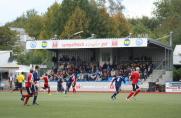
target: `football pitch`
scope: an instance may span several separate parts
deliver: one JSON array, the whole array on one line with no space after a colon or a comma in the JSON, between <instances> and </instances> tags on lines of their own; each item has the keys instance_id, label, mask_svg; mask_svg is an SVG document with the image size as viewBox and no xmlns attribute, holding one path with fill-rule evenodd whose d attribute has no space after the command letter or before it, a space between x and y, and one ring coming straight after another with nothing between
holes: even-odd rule
<instances>
[{"instance_id":1,"label":"football pitch","mask_svg":"<svg viewBox=\"0 0 181 118\"><path fill-rule=\"evenodd\" d=\"M137 96L136 101L126 101L125 99L128 93L122 93L118 95L116 100L110 100L111 93L75 93L77 94L68 93L67 95L58 93L53 93L51 96L46 93L40 93L38 97L38 103L41 105L35 106L31 105L32 101L31 97L29 102L30 106L23 106L23 102L20 100L20 96L18 92L9 93L7 92L0 92L0 118L181 118L181 94L145 94L141 93L141 94Z\"/></svg>"}]
</instances>

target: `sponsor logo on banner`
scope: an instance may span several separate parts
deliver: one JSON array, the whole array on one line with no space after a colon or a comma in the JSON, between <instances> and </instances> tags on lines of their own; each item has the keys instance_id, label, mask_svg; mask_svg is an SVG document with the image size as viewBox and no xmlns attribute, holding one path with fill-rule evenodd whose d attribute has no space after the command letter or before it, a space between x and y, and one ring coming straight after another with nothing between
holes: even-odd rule
<instances>
[{"instance_id":1,"label":"sponsor logo on banner","mask_svg":"<svg viewBox=\"0 0 181 118\"><path fill-rule=\"evenodd\" d=\"M131 43L130 39L125 39L124 41L124 45L127 46L129 46Z\"/></svg>"},{"instance_id":2,"label":"sponsor logo on banner","mask_svg":"<svg viewBox=\"0 0 181 118\"><path fill-rule=\"evenodd\" d=\"M118 46L118 41L117 40L113 40L112 42L112 46Z\"/></svg>"},{"instance_id":3,"label":"sponsor logo on banner","mask_svg":"<svg viewBox=\"0 0 181 118\"><path fill-rule=\"evenodd\" d=\"M47 41L42 41L42 45L41 43L42 48L46 48L48 45Z\"/></svg>"},{"instance_id":4,"label":"sponsor logo on banner","mask_svg":"<svg viewBox=\"0 0 181 118\"><path fill-rule=\"evenodd\" d=\"M136 45L139 46L143 45L143 40L139 38L137 39L136 40Z\"/></svg>"},{"instance_id":5,"label":"sponsor logo on banner","mask_svg":"<svg viewBox=\"0 0 181 118\"><path fill-rule=\"evenodd\" d=\"M34 40L33 42L30 43L30 47L32 48L36 48L37 44Z\"/></svg>"},{"instance_id":6,"label":"sponsor logo on banner","mask_svg":"<svg viewBox=\"0 0 181 118\"><path fill-rule=\"evenodd\" d=\"M57 41L53 41L52 44L52 48L57 48L58 46L58 42Z\"/></svg>"}]
</instances>

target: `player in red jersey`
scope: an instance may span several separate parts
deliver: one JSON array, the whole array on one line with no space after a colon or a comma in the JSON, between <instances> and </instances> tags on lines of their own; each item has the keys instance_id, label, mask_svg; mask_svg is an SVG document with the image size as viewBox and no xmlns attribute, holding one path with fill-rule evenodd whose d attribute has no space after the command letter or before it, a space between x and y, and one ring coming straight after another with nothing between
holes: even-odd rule
<instances>
[{"instance_id":1,"label":"player in red jersey","mask_svg":"<svg viewBox=\"0 0 181 118\"><path fill-rule=\"evenodd\" d=\"M29 98L32 97L33 93L31 89L31 88L33 84L33 70L30 70L30 71L28 75L27 81L25 85L27 92L27 94L23 94L21 100L24 101L24 105L27 105ZM25 98L25 102L24 100Z\"/></svg>"},{"instance_id":2,"label":"player in red jersey","mask_svg":"<svg viewBox=\"0 0 181 118\"><path fill-rule=\"evenodd\" d=\"M46 90L47 88L48 90L48 94L50 94L50 87L48 83L49 79L48 78L48 74L45 74L42 78L44 81L44 87L41 87Z\"/></svg>"},{"instance_id":3,"label":"player in red jersey","mask_svg":"<svg viewBox=\"0 0 181 118\"><path fill-rule=\"evenodd\" d=\"M75 73L73 73L72 76L72 83L73 93L76 93L76 87L75 89L76 86L77 78Z\"/></svg>"},{"instance_id":4,"label":"player in red jersey","mask_svg":"<svg viewBox=\"0 0 181 118\"><path fill-rule=\"evenodd\" d=\"M133 89L130 93L127 98L127 100L133 96L135 97L141 90L140 89L138 85L138 82L140 78L139 67L137 67L135 72L134 70L131 74L131 78L130 78L132 82L132 85Z\"/></svg>"}]
</instances>

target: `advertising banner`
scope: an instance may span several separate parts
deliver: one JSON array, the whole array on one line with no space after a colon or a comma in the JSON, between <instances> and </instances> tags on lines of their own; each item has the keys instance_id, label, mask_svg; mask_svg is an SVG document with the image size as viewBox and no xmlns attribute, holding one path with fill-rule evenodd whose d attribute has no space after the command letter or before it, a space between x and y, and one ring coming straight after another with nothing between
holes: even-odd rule
<instances>
[{"instance_id":1,"label":"advertising banner","mask_svg":"<svg viewBox=\"0 0 181 118\"><path fill-rule=\"evenodd\" d=\"M27 41L26 44L26 49L68 49L85 48L103 48L120 47L147 47L147 42L148 44L147 38L117 38L113 39L80 39L58 40L45 40L31 41Z\"/></svg>"},{"instance_id":2,"label":"advertising banner","mask_svg":"<svg viewBox=\"0 0 181 118\"><path fill-rule=\"evenodd\" d=\"M181 82L166 82L165 87L166 90L164 91L169 92L181 92Z\"/></svg>"},{"instance_id":3,"label":"advertising banner","mask_svg":"<svg viewBox=\"0 0 181 118\"><path fill-rule=\"evenodd\" d=\"M76 90L78 91L93 92L110 92L115 91L115 86L113 85L110 89L110 86L111 82L77 82L76 85ZM132 85L130 84L123 84L121 87L122 91L123 90L129 91L132 90ZM52 91L57 91L57 82L49 82L50 87ZM143 84L139 85L142 89L148 88L148 86L142 85ZM43 87L44 84L41 80L40 84L40 88ZM66 89L66 84L65 82L63 83L64 89ZM72 91L72 87L71 86L70 91Z\"/></svg>"}]
</instances>

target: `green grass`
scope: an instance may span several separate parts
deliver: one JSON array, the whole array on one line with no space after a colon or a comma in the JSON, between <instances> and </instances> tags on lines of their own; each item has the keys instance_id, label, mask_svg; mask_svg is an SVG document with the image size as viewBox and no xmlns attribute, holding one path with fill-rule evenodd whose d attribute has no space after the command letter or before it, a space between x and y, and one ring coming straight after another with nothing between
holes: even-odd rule
<instances>
[{"instance_id":1,"label":"green grass","mask_svg":"<svg viewBox=\"0 0 181 118\"><path fill-rule=\"evenodd\" d=\"M126 93L120 94L117 96L117 100L113 101L110 99L111 93L80 93L74 94L70 93L67 95L55 93L50 96L44 93L40 93L38 100L39 106L24 106L20 98L19 93L15 92L15 93L0 92L0 118L181 118L181 94L141 94L136 98L137 100L133 102L127 102L125 99L127 95ZM31 105L32 101L32 97L29 102Z\"/></svg>"}]
</instances>

